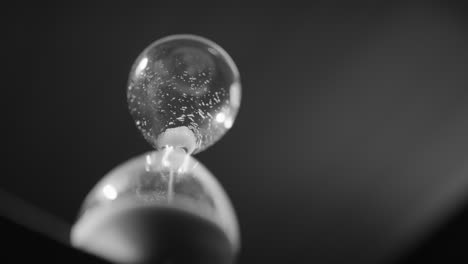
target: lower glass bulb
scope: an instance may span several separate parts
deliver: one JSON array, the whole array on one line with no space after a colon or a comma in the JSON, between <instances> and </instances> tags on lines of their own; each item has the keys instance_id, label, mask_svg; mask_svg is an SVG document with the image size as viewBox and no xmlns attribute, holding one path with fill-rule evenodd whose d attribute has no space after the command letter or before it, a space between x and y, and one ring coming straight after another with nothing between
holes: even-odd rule
<instances>
[{"instance_id":1,"label":"lower glass bulb","mask_svg":"<svg viewBox=\"0 0 468 264\"><path fill-rule=\"evenodd\" d=\"M231 204L222 187L205 167L192 157L179 148L167 147L163 150L148 153L127 161L110 172L93 188L84 201L80 215L71 232L72 245L116 263L232 263L240 245L237 219Z\"/></svg>"}]
</instances>

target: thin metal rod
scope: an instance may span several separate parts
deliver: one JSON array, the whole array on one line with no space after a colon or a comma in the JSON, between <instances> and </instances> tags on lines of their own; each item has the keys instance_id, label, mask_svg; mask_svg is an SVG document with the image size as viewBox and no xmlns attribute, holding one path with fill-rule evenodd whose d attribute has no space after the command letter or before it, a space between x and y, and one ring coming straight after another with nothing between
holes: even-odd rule
<instances>
[{"instance_id":1,"label":"thin metal rod","mask_svg":"<svg viewBox=\"0 0 468 264\"><path fill-rule=\"evenodd\" d=\"M0 216L4 217L18 224L23 226L32 231L40 233L63 244L70 245L69 239L70 225L61 219L23 200L18 197L3 190L0 190Z\"/></svg>"}]
</instances>

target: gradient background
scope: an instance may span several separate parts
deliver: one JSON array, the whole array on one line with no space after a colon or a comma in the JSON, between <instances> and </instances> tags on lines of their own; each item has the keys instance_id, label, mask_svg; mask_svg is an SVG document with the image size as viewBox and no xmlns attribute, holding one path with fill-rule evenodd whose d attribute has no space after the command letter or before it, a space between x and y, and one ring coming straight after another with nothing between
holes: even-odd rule
<instances>
[{"instance_id":1,"label":"gradient background","mask_svg":"<svg viewBox=\"0 0 468 264\"><path fill-rule=\"evenodd\" d=\"M220 7L189 6L176 2L170 7L156 0L142 4L92 3L20 4L2 9L3 103L5 142L3 152L8 156L0 182L2 188L70 223L74 220L84 196L101 177L117 164L151 149L134 125L126 105L126 85L128 73L135 58L151 42L168 34L187 33L198 34L217 42L232 56L240 70L243 84L243 101L236 123L223 139L197 157L221 182L232 200L240 221L243 247L238 263L392 263L401 259L400 253L410 254L401 260L434 259L455 261L466 242L468 220L466 198L468 191L468 11L455 2L433 3L382 1L325 1L311 4L309 8L287 8L278 5L260 8Z\"/></svg>"}]
</instances>

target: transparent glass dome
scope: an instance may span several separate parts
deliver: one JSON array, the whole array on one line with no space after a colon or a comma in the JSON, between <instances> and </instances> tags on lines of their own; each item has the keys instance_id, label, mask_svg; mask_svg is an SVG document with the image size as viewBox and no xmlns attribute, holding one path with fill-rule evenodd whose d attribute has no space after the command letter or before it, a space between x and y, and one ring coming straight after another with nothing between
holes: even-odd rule
<instances>
[{"instance_id":1,"label":"transparent glass dome","mask_svg":"<svg viewBox=\"0 0 468 264\"><path fill-rule=\"evenodd\" d=\"M201 37L192 35L173 35L156 41L147 47L138 57L134 63L130 72L127 91L127 98L130 112L134 119L137 126L147 141L158 150L167 145L182 147L189 153L197 153L209 147L222 137L232 126L237 114L241 98L241 84L238 70L233 60L220 46L211 41Z\"/></svg>"},{"instance_id":2,"label":"transparent glass dome","mask_svg":"<svg viewBox=\"0 0 468 264\"><path fill-rule=\"evenodd\" d=\"M162 151L151 152L127 161L110 172L91 190L84 202L78 220L72 229L71 240L74 246L112 261L120 263L165 263L160 261L173 261L169 263L231 263L239 248L239 234L237 221L231 203L220 185L206 168L191 156L175 148L167 148Z\"/></svg>"}]
</instances>

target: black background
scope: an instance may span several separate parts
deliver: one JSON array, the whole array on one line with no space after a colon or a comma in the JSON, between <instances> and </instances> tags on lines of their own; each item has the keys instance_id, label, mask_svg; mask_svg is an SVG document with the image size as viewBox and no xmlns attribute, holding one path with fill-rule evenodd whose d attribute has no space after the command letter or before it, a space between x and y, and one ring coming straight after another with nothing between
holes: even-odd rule
<instances>
[{"instance_id":1,"label":"black background","mask_svg":"<svg viewBox=\"0 0 468 264\"><path fill-rule=\"evenodd\" d=\"M234 59L241 73L243 88L242 106L233 128L223 139L197 157L223 184L237 211L242 231L242 251L238 263L384 263L402 260L412 263L422 259L456 263L466 241L467 227L465 195L468 187L468 10L454 2L339 1L312 2L308 8L275 6L252 8L203 6L196 1L188 5L175 1L172 6L157 1L138 3L129 1L125 3L22 3L2 8L3 122L6 161L0 187L72 224L85 195L102 176L119 163L151 149L134 126L126 105L126 85L128 73L135 58L152 41L170 34L189 33L204 36L220 44Z\"/></svg>"}]
</instances>

